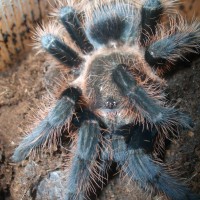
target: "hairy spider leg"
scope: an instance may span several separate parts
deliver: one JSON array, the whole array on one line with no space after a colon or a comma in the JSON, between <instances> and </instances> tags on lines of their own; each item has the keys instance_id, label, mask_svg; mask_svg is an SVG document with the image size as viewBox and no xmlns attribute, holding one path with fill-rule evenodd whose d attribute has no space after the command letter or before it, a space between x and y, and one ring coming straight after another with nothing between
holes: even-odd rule
<instances>
[{"instance_id":1,"label":"hairy spider leg","mask_svg":"<svg viewBox=\"0 0 200 200\"><path fill-rule=\"evenodd\" d=\"M129 149L125 160L124 161L124 165L122 165L122 169L132 180L137 182L142 188L149 188L149 186L153 187L157 190L162 192L168 197L172 200L199 200L200 196L196 194L195 194L186 186L178 181L167 172L164 167L160 164L152 160L152 159L149 155L145 153L143 149L139 149L133 145L131 150ZM122 163L122 161L119 162Z\"/></svg>"},{"instance_id":2,"label":"hairy spider leg","mask_svg":"<svg viewBox=\"0 0 200 200\"><path fill-rule=\"evenodd\" d=\"M194 23L190 25L184 24L184 22L180 22L178 23L183 23L179 25L175 24L177 26L175 31L172 30L172 33L165 34L165 36L161 36L162 33L157 33L157 38L161 38L163 39L159 39L148 46L145 52L145 59L151 66L160 67L164 66L169 63L169 64L173 64L181 59L188 59L184 56L187 56L189 54L196 54L199 52L200 46L199 42L200 40L200 28L199 24L198 24L194 22Z\"/></svg>"},{"instance_id":3,"label":"hairy spider leg","mask_svg":"<svg viewBox=\"0 0 200 200\"><path fill-rule=\"evenodd\" d=\"M75 42L77 46L79 46L83 53L85 54L90 53L93 49L93 47L87 38L83 27L82 26L77 14L75 10L71 7L64 7L60 9L59 13L59 17L63 25L71 37Z\"/></svg>"},{"instance_id":4,"label":"hairy spider leg","mask_svg":"<svg viewBox=\"0 0 200 200\"><path fill-rule=\"evenodd\" d=\"M155 35L156 31L156 26L157 24L160 20L161 15L163 14L163 9L164 11L162 4L160 0L145 0L145 1L142 7L141 14L141 30L140 43L144 46L149 39L149 36Z\"/></svg>"},{"instance_id":5,"label":"hairy spider leg","mask_svg":"<svg viewBox=\"0 0 200 200\"><path fill-rule=\"evenodd\" d=\"M15 162L19 162L25 159L31 152L31 151L37 149L35 148L51 145L51 143L58 142L61 135L61 130L63 127L67 128L68 124L69 123L70 123L72 117L75 109L75 106L80 97L80 93L77 89L73 88L69 88L62 92L62 93L59 100L56 103L54 107L48 114L31 133L26 136L22 141L19 146L15 149L12 159Z\"/></svg>"},{"instance_id":6,"label":"hairy spider leg","mask_svg":"<svg viewBox=\"0 0 200 200\"><path fill-rule=\"evenodd\" d=\"M116 136L123 136L128 147L130 146L134 146L136 148L142 148L147 152L149 153L153 151L154 150L154 146L155 140L158 134L158 132L156 128L154 127L152 127L148 129L141 124L137 123L138 124L133 123L135 124L128 124L123 126L118 129L113 133L116 137L117 140L119 138Z\"/></svg>"},{"instance_id":7,"label":"hairy spider leg","mask_svg":"<svg viewBox=\"0 0 200 200\"><path fill-rule=\"evenodd\" d=\"M76 67L81 64L82 60L77 53L68 46L59 38L58 37L51 34L47 34L41 37L41 42L42 46L46 51L52 55L59 61L68 67Z\"/></svg>"},{"instance_id":8,"label":"hairy spider leg","mask_svg":"<svg viewBox=\"0 0 200 200\"><path fill-rule=\"evenodd\" d=\"M125 125L125 127L122 127L112 134L112 140L111 145L113 150L112 155L113 161L117 163L119 168L121 168L125 175L129 177L132 181L136 181L142 189L146 190L150 190L155 189L163 193L173 200L199 200L199 195L195 194L183 184L178 182L175 178L171 176L169 172L167 172L165 168L162 164L157 162L152 159L150 155L153 150L154 141L158 134L157 130L155 128L149 129L144 128L142 124L141 125L137 124L135 125L131 124L129 125ZM109 158L111 153L106 148L104 154Z\"/></svg>"},{"instance_id":9,"label":"hairy spider leg","mask_svg":"<svg viewBox=\"0 0 200 200\"><path fill-rule=\"evenodd\" d=\"M69 172L67 178L67 189L66 196L65 200L78 199L82 199L86 198L88 194L92 191L92 192L96 191L95 186L94 188L94 183L96 183L95 179L99 179L99 175L95 173L96 169L97 167L98 169L98 164L97 159L99 155L99 146L100 128L98 122L91 114L85 113L82 114L86 116L84 120L83 120L79 130L78 131L78 137L76 149L74 153L74 155Z\"/></svg>"},{"instance_id":10,"label":"hairy spider leg","mask_svg":"<svg viewBox=\"0 0 200 200\"><path fill-rule=\"evenodd\" d=\"M113 71L113 79L114 81L120 89L122 94L125 96L127 96L129 100L133 105L142 115L149 123L160 126L165 126L165 124L167 129L168 126L176 125L181 127L190 129L193 124L191 118L185 114L173 108L168 108L161 105L157 104L156 100L152 99L142 87L138 86L133 76L132 76L126 71L125 70L121 64L120 63Z\"/></svg>"},{"instance_id":11,"label":"hairy spider leg","mask_svg":"<svg viewBox=\"0 0 200 200\"><path fill-rule=\"evenodd\" d=\"M129 124L121 127L112 134L112 141L113 157L113 161L117 163L121 166L124 165L124 161L126 160L129 155L127 152L134 147L134 149L141 149L145 150L146 153L150 153L153 151L154 147L155 138L156 138L158 134L157 129L153 128L149 130L141 124Z\"/></svg>"}]
</instances>

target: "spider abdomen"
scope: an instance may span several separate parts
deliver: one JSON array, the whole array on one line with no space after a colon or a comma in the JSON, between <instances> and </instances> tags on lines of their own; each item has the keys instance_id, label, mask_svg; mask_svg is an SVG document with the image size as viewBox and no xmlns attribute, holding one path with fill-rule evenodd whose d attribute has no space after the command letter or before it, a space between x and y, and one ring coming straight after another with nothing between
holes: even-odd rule
<instances>
[{"instance_id":1,"label":"spider abdomen","mask_svg":"<svg viewBox=\"0 0 200 200\"><path fill-rule=\"evenodd\" d=\"M90 20L91 21L86 21L86 31L87 35L91 42L96 48L100 45L106 45L112 42L122 43L127 42L133 42L135 38L136 40L137 35L136 33L140 23L139 16L140 15L138 10L135 6L122 3L117 4L115 3L111 3L95 9Z\"/></svg>"}]
</instances>

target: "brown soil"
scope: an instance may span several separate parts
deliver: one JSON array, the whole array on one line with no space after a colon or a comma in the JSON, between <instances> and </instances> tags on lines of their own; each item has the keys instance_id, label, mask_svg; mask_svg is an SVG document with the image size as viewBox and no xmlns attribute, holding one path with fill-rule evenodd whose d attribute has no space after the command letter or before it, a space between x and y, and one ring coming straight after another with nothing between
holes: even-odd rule
<instances>
[{"instance_id":1,"label":"brown soil","mask_svg":"<svg viewBox=\"0 0 200 200\"><path fill-rule=\"evenodd\" d=\"M41 191L47 190L46 187L54 188L57 183L54 179L59 176L60 171L63 167L62 163L64 152L59 152L54 155L44 154L43 157L33 161L31 159L19 164L12 163L10 158L17 143L23 135L22 124L27 121L27 116L31 109L41 101L42 97L46 92L45 85L43 79L48 80L59 71L51 70L50 63L46 60L44 56L35 56L32 51L23 62L16 64L16 67L0 74L0 162L1 166L0 177L0 200L4 200L34 199L45 199ZM200 128L200 104L199 100L200 96L200 60L197 60L191 64L193 65L185 67L173 73L168 78L169 87L167 91L171 100L176 106L189 113L195 122L195 127L193 131L185 132L180 135L180 139L172 143L166 151L166 162L171 164L172 168L177 168L181 175L196 193L200 191L200 136L199 132ZM131 184L127 185L127 180L122 180L117 174L102 191L99 199L103 200L108 199L118 200L127 199L147 199L147 197L141 196L141 192ZM47 174L52 171L56 173L49 175ZM55 197L51 199L63 199Z\"/></svg>"}]
</instances>

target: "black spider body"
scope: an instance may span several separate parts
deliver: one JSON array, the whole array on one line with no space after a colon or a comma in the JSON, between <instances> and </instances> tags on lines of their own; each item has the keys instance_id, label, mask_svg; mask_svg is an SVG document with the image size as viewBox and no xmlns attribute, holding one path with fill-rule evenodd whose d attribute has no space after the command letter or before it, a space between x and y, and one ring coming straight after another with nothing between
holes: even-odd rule
<instances>
[{"instance_id":1,"label":"black spider body","mask_svg":"<svg viewBox=\"0 0 200 200\"><path fill-rule=\"evenodd\" d=\"M25 137L15 151L13 157L13 161L20 161L26 158L30 152L38 147L43 147L57 141L61 135L63 127L75 143L71 163L67 177L66 199L78 199L87 198L87 192L91 190L97 182L102 180L112 161L116 162L123 172L142 187L148 190L154 189L174 200L181 200L186 199L195 200L200 199L198 195L194 194L183 184L178 181L160 164L154 161L153 152L162 147L162 142L168 137L182 128L190 129L192 125L190 117L176 109L167 105L164 93L165 81L159 76L161 71L189 53L195 53L199 47L200 31L199 24L195 23L188 26L180 16L176 27L174 23L178 21L172 18L167 29L159 24L161 16L176 1L145 0L140 3L128 1L98 1L90 2L85 0L80 3L70 2L68 6L62 4L58 12L59 19L67 31L69 36L66 42L72 40L72 43L65 43L62 38L55 34L55 26L48 28L40 28L36 39L40 46L55 57L68 71L73 78L69 80L67 88L61 93L59 98L47 115L29 135Z\"/></svg>"}]
</instances>

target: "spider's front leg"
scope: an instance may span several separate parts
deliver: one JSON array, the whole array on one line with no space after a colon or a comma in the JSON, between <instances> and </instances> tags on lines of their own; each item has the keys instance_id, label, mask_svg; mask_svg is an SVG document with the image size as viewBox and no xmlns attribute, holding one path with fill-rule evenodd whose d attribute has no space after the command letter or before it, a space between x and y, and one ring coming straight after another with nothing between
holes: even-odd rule
<instances>
[{"instance_id":1,"label":"spider's front leg","mask_svg":"<svg viewBox=\"0 0 200 200\"><path fill-rule=\"evenodd\" d=\"M56 103L56 104L44 119L40 122L36 128L34 128L32 132L23 139L17 148L16 148L12 157L13 161L18 162L19 162L25 159L31 152L33 150L39 147L44 147L50 145L54 142L54 143L58 141L61 135L61 131L62 127L66 126L67 127L70 122L74 112L76 103L79 99L81 94L80 94L79 90L78 90L74 88L69 88L62 92L62 93L59 100Z\"/></svg>"},{"instance_id":2,"label":"spider's front leg","mask_svg":"<svg viewBox=\"0 0 200 200\"><path fill-rule=\"evenodd\" d=\"M132 76L126 71L124 70L122 65L118 65L114 71L113 72L113 79L116 84L120 88L123 95L128 97L129 100L138 111L149 123L166 128L171 128L173 125L182 127L183 128L192 128L190 127L194 125L193 124L190 118L185 114L173 108L164 107L158 103L148 95L146 91L140 86L138 86L133 76Z\"/></svg>"},{"instance_id":3,"label":"spider's front leg","mask_svg":"<svg viewBox=\"0 0 200 200\"><path fill-rule=\"evenodd\" d=\"M164 193L168 197L173 200L198 200L200 197L196 194L192 193L192 191L183 184L178 181L166 171L165 167L163 167L163 164L157 162L152 159L150 154L152 151L154 140L158 134L156 129L146 130L143 126L138 124L133 126L129 128L129 137L126 139L120 138L116 136L116 140L113 140L114 159L119 165L122 169L132 180L137 182L141 188L148 190L156 189L157 190ZM125 134L119 131L115 133L118 134L123 135Z\"/></svg>"},{"instance_id":4,"label":"spider's front leg","mask_svg":"<svg viewBox=\"0 0 200 200\"><path fill-rule=\"evenodd\" d=\"M77 144L73 159L68 173L67 180L67 189L66 196L65 200L78 199L83 199L87 197L88 193L95 190L94 184L98 185L98 179L101 179L97 173L98 169L98 164L97 160L99 153L99 147L100 129L98 121L94 117L91 113L84 111L82 114L84 118L78 131L78 137Z\"/></svg>"},{"instance_id":5,"label":"spider's front leg","mask_svg":"<svg viewBox=\"0 0 200 200\"><path fill-rule=\"evenodd\" d=\"M152 160L152 159L149 154L148 156L142 149L139 149L135 150L129 150L127 159L122 167L122 169L133 181L137 181L142 188L147 188L152 187L159 191L163 192L164 194L172 200L199 200L200 196L196 194L195 194L188 188L183 184L178 181L167 172L161 163L158 163Z\"/></svg>"}]
</instances>

